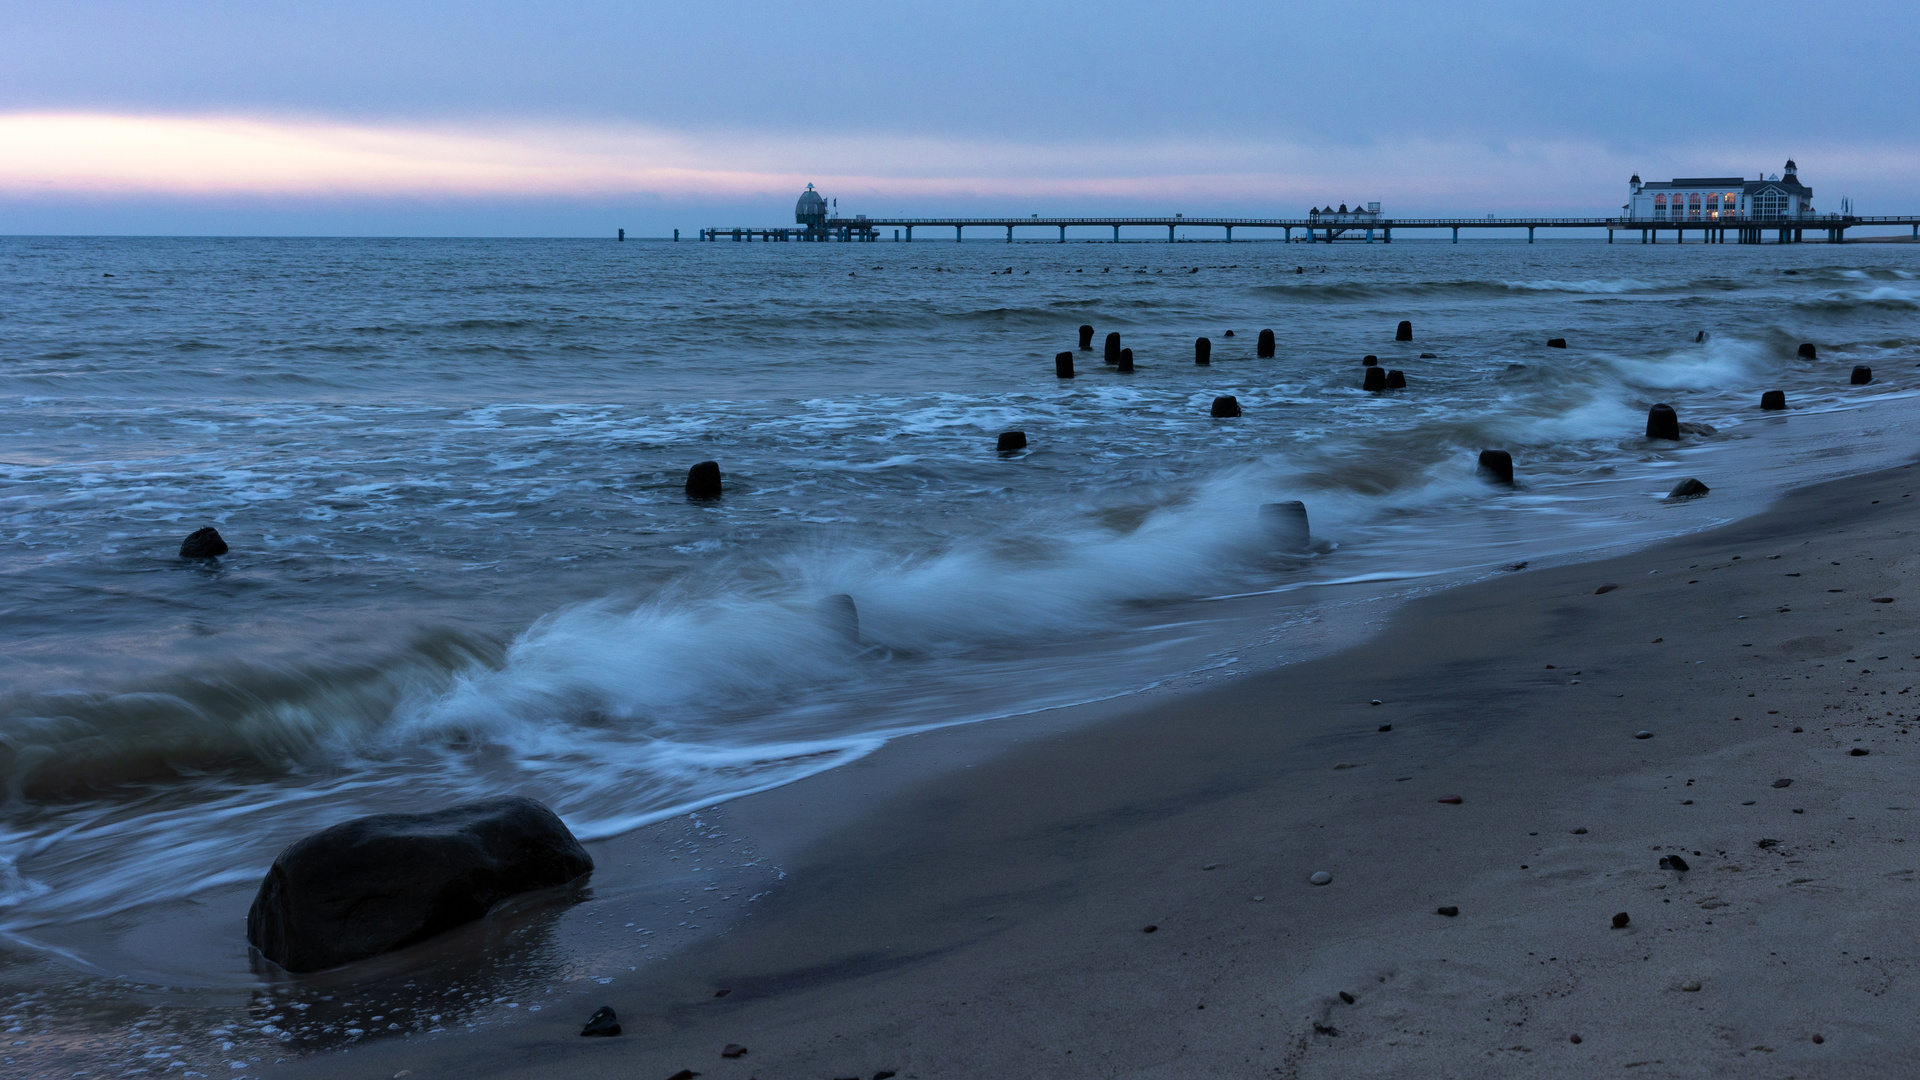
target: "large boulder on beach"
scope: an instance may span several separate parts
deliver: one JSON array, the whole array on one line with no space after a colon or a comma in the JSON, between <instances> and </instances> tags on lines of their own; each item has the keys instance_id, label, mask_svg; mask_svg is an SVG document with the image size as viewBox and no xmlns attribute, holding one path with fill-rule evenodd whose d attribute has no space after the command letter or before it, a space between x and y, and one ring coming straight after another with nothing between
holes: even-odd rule
<instances>
[{"instance_id":1,"label":"large boulder on beach","mask_svg":"<svg viewBox=\"0 0 1920 1080\"><path fill-rule=\"evenodd\" d=\"M484 916L498 901L519 893L566 884L593 870L592 859L554 813L538 802L524 797L508 797L464 804L431 813L371 815L344 822L295 842L274 860L247 915L247 938L265 957L291 972L317 972L408 946Z\"/></svg>"}]
</instances>

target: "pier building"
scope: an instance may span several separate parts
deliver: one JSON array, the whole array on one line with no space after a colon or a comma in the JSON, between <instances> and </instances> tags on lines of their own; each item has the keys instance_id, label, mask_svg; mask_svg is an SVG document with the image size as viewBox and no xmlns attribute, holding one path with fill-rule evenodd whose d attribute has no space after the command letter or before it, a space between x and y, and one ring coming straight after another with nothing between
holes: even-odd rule
<instances>
[{"instance_id":1,"label":"pier building","mask_svg":"<svg viewBox=\"0 0 1920 1080\"><path fill-rule=\"evenodd\" d=\"M1623 207L1631 220L1663 222L1683 221L1703 223L1735 218L1759 223L1817 216L1812 189L1799 180L1796 163L1789 158L1783 173L1751 180L1740 177L1675 178L1669 181L1643 182L1637 174L1629 180L1629 202Z\"/></svg>"}]
</instances>

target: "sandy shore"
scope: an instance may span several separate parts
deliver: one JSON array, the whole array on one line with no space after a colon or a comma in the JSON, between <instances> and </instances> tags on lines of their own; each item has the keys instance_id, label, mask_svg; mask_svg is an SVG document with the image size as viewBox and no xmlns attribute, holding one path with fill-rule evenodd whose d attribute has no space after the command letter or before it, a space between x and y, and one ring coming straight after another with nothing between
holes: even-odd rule
<instances>
[{"instance_id":1,"label":"sandy shore","mask_svg":"<svg viewBox=\"0 0 1920 1080\"><path fill-rule=\"evenodd\" d=\"M1066 1077L1908 1076L1919 1044L1910 975L1920 963L1920 844L1914 843L1915 616L1920 472L1907 467L1793 492L1764 515L1607 562L1518 572L1408 604L1373 641L1331 657L1132 705L1097 723L1029 720L1019 739L968 728L904 740L866 761L725 807L729 832L770 851L785 875L730 932L609 984L558 976L540 1014L481 1030L386 1039L269 1068L270 1077L578 1076L665 1080L683 1068L714 1080L899 1076L903 1078ZM600 1003L619 1011L624 1036L581 1039L578 1026Z\"/></svg>"}]
</instances>

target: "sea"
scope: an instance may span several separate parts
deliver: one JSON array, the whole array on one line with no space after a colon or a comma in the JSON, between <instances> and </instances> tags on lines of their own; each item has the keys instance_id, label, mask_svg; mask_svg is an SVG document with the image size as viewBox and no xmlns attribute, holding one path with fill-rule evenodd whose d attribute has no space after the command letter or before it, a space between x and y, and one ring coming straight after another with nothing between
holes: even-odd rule
<instances>
[{"instance_id":1,"label":"sea","mask_svg":"<svg viewBox=\"0 0 1920 1080\"><path fill-rule=\"evenodd\" d=\"M1362 642L1396 603L1438 587L1626 550L1753 513L1788 487L1912 460L1920 320L1920 244L1647 245L1584 240L1360 243L722 243L594 240L58 238L0 237L0 1044L0 1072L54 1060L119 1073L250 1075L285 1024L206 1021L188 1049L133 1037L137 1021L272 984L241 935L250 891L284 845L342 819L520 792L546 802L585 841L614 837L851 762L905 735L1204 683ZM191 957L137 943L185 905L232 940ZM1312 547L1279 543L1261 506L1297 499L1307 508ZM231 547L220 559L182 559L181 540L212 525ZM1651 405L1669 403L1687 428L1678 442L1644 437ZM718 462L722 496L688 499L688 468ZM1512 454L1515 484L1491 483L1476 465L1486 448ZM1362 390L1366 356L1405 376L1405 389ZM1103 362L1109 332L1134 354L1133 372ZM1664 498L1687 476L1712 489L1703 499ZM1239 417L1209 415L1220 395L1237 398ZM1758 408L1766 390L1785 391L1785 412ZM995 449L1005 431L1025 432L1024 450Z\"/></svg>"}]
</instances>

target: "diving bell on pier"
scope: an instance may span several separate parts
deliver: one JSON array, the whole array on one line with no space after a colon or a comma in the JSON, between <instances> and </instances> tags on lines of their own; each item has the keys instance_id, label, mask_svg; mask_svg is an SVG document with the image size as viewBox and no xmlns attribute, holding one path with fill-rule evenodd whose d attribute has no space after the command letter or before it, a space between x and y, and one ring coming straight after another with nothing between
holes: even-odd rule
<instances>
[{"instance_id":1,"label":"diving bell on pier","mask_svg":"<svg viewBox=\"0 0 1920 1080\"><path fill-rule=\"evenodd\" d=\"M808 184L806 189L800 196L796 205L796 224L813 229L823 227L828 215L828 205L826 200L817 192L812 184Z\"/></svg>"}]
</instances>

